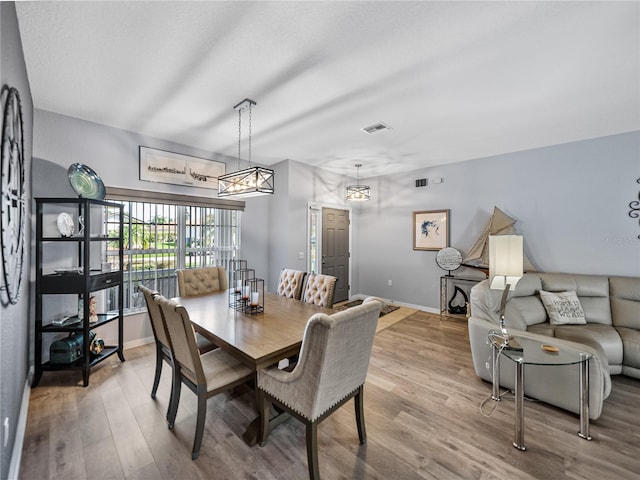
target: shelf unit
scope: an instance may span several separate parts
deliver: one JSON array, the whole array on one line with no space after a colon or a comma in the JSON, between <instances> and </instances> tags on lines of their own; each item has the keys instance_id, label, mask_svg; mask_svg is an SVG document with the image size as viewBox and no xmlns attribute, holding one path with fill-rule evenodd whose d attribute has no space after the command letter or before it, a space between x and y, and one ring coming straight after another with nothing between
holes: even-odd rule
<instances>
[{"instance_id":1,"label":"shelf unit","mask_svg":"<svg viewBox=\"0 0 640 480\"><path fill-rule=\"evenodd\" d=\"M91 367L116 354L124 363L123 346L123 209L122 205L105 201L82 198L36 198L36 299L35 332L35 372L33 387L37 385L45 371L62 370L81 370L84 387L88 386ZM43 361L43 348L49 349L55 334L83 334L82 356L70 364L54 364L49 361ZM117 345L106 345L100 354L92 354L89 332L113 322L117 322L118 337ZM57 226L57 218L62 213L68 214L82 231L74 232L69 236L62 236ZM97 321L90 322L90 301L92 294L101 295L102 300L97 308L107 310L97 314ZM63 316L78 319L79 309L83 314L83 319L65 326L54 324L54 320ZM110 236L104 227L106 218L116 228L117 236ZM51 300L51 309L44 304ZM69 310L71 305L75 305L75 312Z\"/></svg>"}]
</instances>

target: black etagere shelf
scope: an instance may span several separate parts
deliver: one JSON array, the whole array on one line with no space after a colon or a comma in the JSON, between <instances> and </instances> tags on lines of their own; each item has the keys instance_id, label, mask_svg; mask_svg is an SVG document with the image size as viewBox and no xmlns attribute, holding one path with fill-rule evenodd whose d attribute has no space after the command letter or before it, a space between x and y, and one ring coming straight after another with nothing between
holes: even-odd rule
<instances>
[{"instance_id":1,"label":"black etagere shelf","mask_svg":"<svg viewBox=\"0 0 640 480\"><path fill-rule=\"evenodd\" d=\"M45 371L62 370L82 370L83 386L88 386L91 368L115 354L123 361L123 318L123 206L117 203L80 197L76 198L36 198L36 307L35 330L35 372L33 387L37 385ZM48 349L53 341L54 334L83 334L82 355L76 361L56 364L43 360L43 350ZM52 322L61 312L45 310L45 296L81 295L78 316L71 316L63 326ZM118 337L117 345L105 345L103 350L96 354L92 353L90 331L114 322L117 323ZM108 311L97 314L97 318L91 318L90 303L91 295L106 290L105 296L113 298L117 305L111 307ZM74 266L61 272L51 267L47 252L55 248L54 257ZM62 212L75 221L74 227L66 231L58 226L56 220ZM108 236L103 226L108 215L110 223L118 225L118 236ZM111 251L111 262L107 262L106 251ZM115 242L116 248L107 249L107 245L113 246ZM82 227L76 232L75 225Z\"/></svg>"}]
</instances>

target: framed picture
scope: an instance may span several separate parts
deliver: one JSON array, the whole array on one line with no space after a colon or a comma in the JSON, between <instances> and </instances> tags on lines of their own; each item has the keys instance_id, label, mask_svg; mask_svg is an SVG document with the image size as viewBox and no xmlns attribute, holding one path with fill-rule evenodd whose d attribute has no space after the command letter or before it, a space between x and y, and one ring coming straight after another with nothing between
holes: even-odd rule
<instances>
[{"instance_id":1,"label":"framed picture","mask_svg":"<svg viewBox=\"0 0 640 480\"><path fill-rule=\"evenodd\" d=\"M449 210L436 210L432 211L413 211L413 250L432 250L436 251L448 246Z\"/></svg>"},{"instance_id":2,"label":"framed picture","mask_svg":"<svg viewBox=\"0 0 640 480\"><path fill-rule=\"evenodd\" d=\"M225 174L226 163L204 159L186 155L140 146L139 153L140 180L154 182L194 186L218 190L218 177Z\"/></svg>"}]
</instances>

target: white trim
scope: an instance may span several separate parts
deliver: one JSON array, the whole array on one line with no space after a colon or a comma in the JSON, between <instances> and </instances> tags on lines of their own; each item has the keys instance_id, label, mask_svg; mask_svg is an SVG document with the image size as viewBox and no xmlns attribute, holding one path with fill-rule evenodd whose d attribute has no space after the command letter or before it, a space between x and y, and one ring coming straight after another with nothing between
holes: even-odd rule
<instances>
[{"instance_id":1,"label":"white trim","mask_svg":"<svg viewBox=\"0 0 640 480\"><path fill-rule=\"evenodd\" d=\"M155 339L152 335L151 337L137 338L139 339L132 340L123 344L123 349L125 350L130 348L134 348L140 346L152 343L156 342L155 341Z\"/></svg>"},{"instance_id":2,"label":"white trim","mask_svg":"<svg viewBox=\"0 0 640 480\"><path fill-rule=\"evenodd\" d=\"M377 296L376 297L382 299L386 304L390 304L394 305L413 309L428 312L426 313L440 314L439 309L434 308L425 306L400 302L391 299L387 299ZM363 300L371 295L357 294L350 297L349 301L359 299Z\"/></svg>"},{"instance_id":3,"label":"white trim","mask_svg":"<svg viewBox=\"0 0 640 480\"><path fill-rule=\"evenodd\" d=\"M29 406L31 384L34 374L34 367L31 366L25 383L18 421L8 473L8 480L17 480L19 476L22 453L24 442Z\"/></svg>"}]
</instances>

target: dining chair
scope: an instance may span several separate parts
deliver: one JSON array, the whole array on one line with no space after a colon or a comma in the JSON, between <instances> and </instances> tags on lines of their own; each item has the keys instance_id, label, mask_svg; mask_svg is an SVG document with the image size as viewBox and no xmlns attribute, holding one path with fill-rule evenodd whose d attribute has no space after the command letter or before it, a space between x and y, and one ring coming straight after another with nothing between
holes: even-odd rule
<instances>
[{"instance_id":1,"label":"dining chair","mask_svg":"<svg viewBox=\"0 0 640 480\"><path fill-rule=\"evenodd\" d=\"M202 267L190 269L180 269L176 271L178 282L178 288L179 296L193 296L227 290L228 286L228 282L226 272L224 267Z\"/></svg>"},{"instance_id":2,"label":"dining chair","mask_svg":"<svg viewBox=\"0 0 640 480\"><path fill-rule=\"evenodd\" d=\"M156 365L153 386L151 392L151 398L155 399L162 371L163 362L167 362L169 366L173 369L173 361L171 353L170 343L162 319L161 312L159 306L154 299L159 293L150 289L142 285L138 285L138 291L143 293L145 300L155 342L156 350ZM169 416L169 409L167 409L167 419Z\"/></svg>"},{"instance_id":3,"label":"dining chair","mask_svg":"<svg viewBox=\"0 0 640 480\"><path fill-rule=\"evenodd\" d=\"M337 278L333 276L321 274L314 274L309 274L306 282L302 299L305 302L329 308L333 308L333 302Z\"/></svg>"},{"instance_id":4,"label":"dining chair","mask_svg":"<svg viewBox=\"0 0 640 480\"><path fill-rule=\"evenodd\" d=\"M159 306L170 339L172 356L174 360L172 397L170 401L168 423L170 430L174 427L181 391L181 387L183 383L197 395L197 417L196 428L192 451L192 460L198 459L203 436L206 417L206 405L207 399L254 379L254 373L252 369L246 366L238 359L221 349L217 349L200 355L197 349L193 327L186 309L174 301L158 295L155 299Z\"/></svg>"},{"instance_id":5,"label":"dining chair","mask_svg":"<svg viewBox=\"0 0 640 480\"><path fill-rule=\"evenodd\" d=\"M192 269L182 269L176 270L179 296L184 297L202 295L226 290L228 287L228 281L225 269L224 267L201 267ZM218 347L210 341L203 342L204 338L196 328L199 349L202 354Z\"/></svg>"},{"instance_id":6,"label":"dining chair","mask_svg":"<svg viewBox=\"0 0 640 480\"><path fill-rule=\"evenodd\" d=\"M300 300L302 294L306 272L290 269L283 268L280 273L277 287L276 294L279 295Z\"/></svg>"},{"instance_id":7,"label":"dining chair","mask_svg":"<svg viewBox=\"0 0 640 480\"><path fill-rule=\"evenodd\" d=\"M171 344L162 317L159 305L153 300L159 293L140 284L137 290L143 293L155 341L156 349L156 363L154 381L151 392L151 398L155 399L161 376L163 362L165 362L173 369L173 360L171 350ZM218 347L200 334L196 332L196 342L198 350L201 354ZM167 419L169 416L169 409L167 409Z\"/></svg>"},{"instance_id":8,"label":"dining chair","mask_svg":"<svg viewBox=\"0 0 640 480\"><path fill-rule=\"evenodd\" d=\"M318 313L311 316L306 326L298 362L290 372L275 367L259 370L257 376L257 391L260 419L259 444L264 447L270 429L269 416L272 403L306 425L306 443L309 475L311 480L319 480L317 425L348 400L354 397L356 422L360 444L367 442L364 417L363 390L381 305L377 299L367 298L361 305L330 315Z\"/></svg>"}]
</instances>

